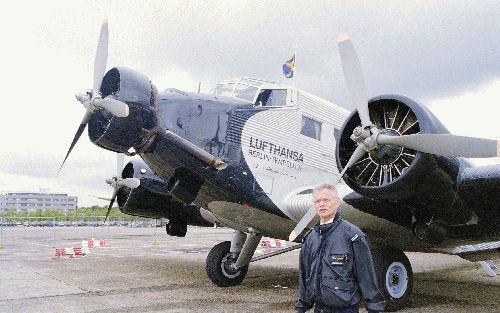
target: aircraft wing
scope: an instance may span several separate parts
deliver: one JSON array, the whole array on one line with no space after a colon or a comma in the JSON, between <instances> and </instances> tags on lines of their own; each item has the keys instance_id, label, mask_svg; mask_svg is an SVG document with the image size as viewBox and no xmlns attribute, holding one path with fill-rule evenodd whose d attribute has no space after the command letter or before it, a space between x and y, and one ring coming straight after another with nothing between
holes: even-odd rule
<instances>
[{"instance_id":1,"label":"aircraft wing","mask_svg":"<svg viewBox=\"0 0 500 313\"><path fill-rule=\"evenodd\" d=\"M458 178L458 186L459 190L465 197L470 204L479 202L484 204L480 206L485 210L484 214L492 214L492 216L498 216L500 212L500 164L498 165L483 166L464 169Z\"/></svg>"},{"instance_id":2,"label":"aircraft wing","mask_svg":"<svg viewBox=\"0 0 500 313\"><path fill-rule=\"evenodd\" d=\"M389 228L386 224L383 228L378 227L377 223L366 223L365 231L369 234L372 241L382 244L387 244L398 247L406 251L419 251L423 252L436 251L458 255L463 258L473 261L477 261L489 259L496 259L500 250L500 221L499 217L500 207L500 165L470 168L464 170L458 179L458 191L466 200L465 206L474 209L472 217L467 223L459 223L455 225L449 225L444 234L444 228L434 225L431 216L427 225L418 222L415 218L415 212L426 210L424 202L419 204L418 208L415 201L400 201L375 199L353 192L344 197L344 202L371 216L376 216L401 226L408 231L408 225L412 225L411 230L415 239L423 239L416 242L408 237L408 232L398 232L398 227ZM460 207L455 207L456 215L462 214ZM443 236L448 238L442 241Z\"/></svg>"}]
</instances>

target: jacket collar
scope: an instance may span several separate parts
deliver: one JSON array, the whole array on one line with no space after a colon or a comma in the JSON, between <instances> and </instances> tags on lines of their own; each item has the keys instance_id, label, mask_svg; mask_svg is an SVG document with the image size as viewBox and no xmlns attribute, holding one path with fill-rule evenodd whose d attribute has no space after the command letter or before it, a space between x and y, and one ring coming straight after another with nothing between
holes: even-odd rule
<instances>
[{"instance_id":1,"label":"jacket collar","mask_svg":"<svg viewBox=\"0 0 500 313\"><path fill-rule=\"evenodd\" d=\"M314 226L314 230L320 235L325 236L323 235L327 235L335 230L343 219L342 218L338 212L337 212L334 217L333 222L326 224L320 225L320 223L319 223Z\"/></svg>"}]
</instances>

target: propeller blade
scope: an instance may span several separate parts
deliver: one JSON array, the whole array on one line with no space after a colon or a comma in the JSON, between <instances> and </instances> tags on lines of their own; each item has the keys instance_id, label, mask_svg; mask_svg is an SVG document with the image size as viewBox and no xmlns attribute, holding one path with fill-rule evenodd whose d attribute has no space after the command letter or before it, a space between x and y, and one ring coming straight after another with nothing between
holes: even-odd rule
<instances>
[{"instance_id":1,"label":"propeller blade","mask_svg":"<svg viewBox=\"0 0 500 313\"><path fill-rule=\"evenodd\" d=\"M124 166L124 154L122 153L117 153L117 177L121 177Z\"/></svg>"},{"instance_id":2,"label":"propeller blade","mask_svg":"<svg viewBox=\"0 0 500 313\"><path fill-rule=\"evenodd\" d=\"M67 159L72 150L81 136L87 125L91 115L91 111L87 110L74 137L72 142L66 155L57 173L58 175L61 170Z\"/></svg>"},{"instance_id":3,"label":"propeller blade","mask_svg":"<svg viewBox=\"0 0 500 313\"><path fill-rule=\"evenodd\" d=\"M443 156L448 156L472 158L483 158L496 157L500 156L500 140L495 140L489 139L460 136L449 134L417 134L401 136L390 136L379 133L377 140L377 144L392 144L427 153Z\"/></svg>"},{"instance_id":4,"label":"propeller blade","mask_svg":"<svg viewBox=\"0 0 500 313\"><path fill-rule=\"evenodd\" d=\"M91 196L101 200L110 201L111 201L111 198L103 196L92 196L91 194Z\"/></svg>"},{"instance_id":5,"label":"propeller blade","mask_svg":"<svg viewBox=\"0 0 500 313\"><path fill-rule=\"evenodd\" d=\"M136 178L127 178L119 180L118 179L117 185L123 186L127 187L131 189L135 189L135 188L139 187L140 183L140 179Z\"/></svg>"},{"instance_id":6,"label":"propeller blade","mask_svg":"<svg viewBox=\"0 0 500 313\"><path fill-rule=\"evenodd\" d=\"M363 147L362 147L358 145L358 146L353 153L351 157L348 161L346 165L340 174L338 181L335 183L338 183L348 169L355 164L358 160L362 158L366 152Z\"/></svg>"},{"instance_id":7,"label":"propeller blade","mask_svg":"<svg viewBox=\"0 0 500 313\"><path fill-rule=\"evenodd\" d=\"M359 115L363 128L372 125L369 115L368 106L368 99L365 86L364 78L359 60L355 50L347 34L342 34L337 37L338 46L343 70L346 82L350 92L353 102L355 105Z\"/></svg>"},{"instance_id":8,"label":"propeller blade","mask_svg":"<svg viewBox=\"0 0 500 313\"><path fill-rule=\"evenodd\" d=\"M118 188L114 188L114 191L109 205L108 208L104 221L105 224L107 220L111 210L116 198L118 190Z\"/></svg>"},{"instance_id":9,"label":"propeller blade","mask_svg":"<svg viewBox=\"0 0 500 313\"><path fill-rule=\"evenodd\" d=\"M302 232L312 220L315 217L316 211L314 206L312 206L297 224L293 231L289 234L289 241L294 241ZM367 152L359 145L354 152L346 165L342 171L333 185L337 185L337 184L341 179L347 170L359 160Z\"/></svg>"},{"instance_id":10,"label":"propeller blade","mask_svg":"<svg viewBox=\"0 0 500 313\"><path fill-rule=\"evenodd\" d=\"M93 103L95 106L103 108L108 111L114 115L118 117L127 117L129 114L129 108L127 104L123 102L107 97L106 98L100 99L95 99Z\"/></svg>"},{"instance_id":11,"label":"propeller blade","mask_svg":"<svg viewBox=\"0 0 500 313\"><path fill-rule=\"evenodd\" d=\"M105 73L108 55L108 41L109 35L108 24L107 20L104 20L100 30L100 34L96 51L96 54L94 62L94 78L93 91L100 91L101 84Z\"/></svg>"},{"instance_id":12,"label":"propeller blade","mask_svg":"<svg viewBox=\"0 0 500 313\"><path fill-rule=\"evenodd\" d=\"M109 33L107 20L104 20L100 30L100 34L97 46L95 59L94 62L94 79L93 90L97 92L100 90L101 84L105 73L108 54L108 43ZM59 173L72 150L79 139L90 119L93 110L89 104L90 98L84 94L77 94L77 100L81 102L87 109L68 151L58 171ZM120 117L128 115L128 106L122 102L122 104L110 103L110 101L102 99L96 99L94 105L102 107L106 109L115 115Z\"/></svg>"},{"instance_id":13,"label":"propeller blade","mask_svg":"<svg viewBox=\"0 0 500 313\"><path fill-rule=\"evenodd\" d=\"M316 215L316 211L314 206L313 206L309 208L309 209L299 222L297 224L293 231L290 233L289 237L289 241L294 241L302 232Z\"/></svg>"}]
</instances>

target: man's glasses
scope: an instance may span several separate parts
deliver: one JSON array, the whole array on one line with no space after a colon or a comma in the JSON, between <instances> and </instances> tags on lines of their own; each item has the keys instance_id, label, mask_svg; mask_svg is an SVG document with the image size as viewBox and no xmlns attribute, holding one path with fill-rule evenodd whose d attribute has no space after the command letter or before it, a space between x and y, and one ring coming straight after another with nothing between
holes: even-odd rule
<instances>
[{"instance_id":1,"label":"man's glasses","mask_svg":"<svg viewBox=\"0 0 500 313\"><path fill-rule=\"evenodd\" d=\"M319 204L319 203L323 202L327 203L333 201L333 199L331 198L321 198L319 199L315 199L314 202L315 204Z\"/></svg>"}]
</instances>

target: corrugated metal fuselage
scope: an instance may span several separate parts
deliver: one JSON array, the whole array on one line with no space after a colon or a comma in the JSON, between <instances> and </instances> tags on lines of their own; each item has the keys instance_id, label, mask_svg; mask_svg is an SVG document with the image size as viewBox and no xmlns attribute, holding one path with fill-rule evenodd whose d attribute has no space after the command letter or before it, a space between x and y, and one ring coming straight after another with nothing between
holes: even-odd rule
<instances>
[{"instance_id":1,"label":"corrugated metal fuselage","mask_svg":"<svg viewBox=\"0 0 500 313\"><path fill-rule=\"evenodd\" d=\"M161 126L175 133L218 158L225 160L230 164L228 168L218 171L204 164L178 146L159 136L152 147L140 155L156 174L164 179L174 195L184 201L193 201L204 207L214 201L234 203L233 213L229 208L215 212L219 215L226 215L233 219L239 204L274 215L285 225L279 233L279 237L286 238L293 228L294 222L299 220L305 212L305 207L292 207L287 204L287 198L302 192L308 192L319 182L333 181L338 175L335 157L335 141L334 134L338 132L348 112L316 97L299 91L293 105L280 107L255 107L250 103L231 98L218 99L200 94L191 94L172 89L160 93L158 105L158 113ZM322 132L321 138L317 140L301 134L302 116L307 116L321 122ZM261 232L277 234L273 230L276 226L276 221L266 229L262 229L262 217L255 214L246 217L245 225L236 222L230 226L237 228L243 228L260 226Z\"/></svg>"},{"instance_id":2,"label":"corrugated metal fuselage","mask_svg":"<svg viewBox=\"0 0 500 313\"><path fill-rule=\"evenodd\" d=\"M279 106L254 106L252 102L226 97L187 93L174 89L169 89L157 94L148 79L139 73L125 68L114 68L106 74L101 92L103 96L116 95L118 100L128 102L131 112L128 118L115 118L103 110L94 115L89 123L89 136L95 144L106 149L124 152L133 146L152 170L164 180L168 193L186 204L193 202L208 208L231 227L244 231L251 227L276 237L286 238L296 221L300 220L310 205L310 191L317 183L337 181L338 175L336 142L340 139L340 146L345 147L349 141L344 124L350 112L307 93L284 86L277 87L287 90L287 101ZM484 194L481 190L498 190L498 182L489 177L486 184L482 183L484 174L488 176L499 174L496 168L480 171L455 158L440 158L417 153L407 172L386 185L362 187L356 185L348 172L348 184L362 196L356 200L355 208L343 205L340 210L344 216L368 232L377 228L381 238L392 233L390 225L399 224L408 232L414 218L419 218L419 213L431 208L435 214L421 216L424 225L434 216L440 217L440 227L453 231L453 238L464 239L487 233L482 230L498 223L498 206L493 208L495 201L469 201L471 195ZM422 130L426 131L426 123L438 123L419 113L421 106L402 96L379 97L383 105L387 101L397 102L410 107L415 112ZM222 170L214 169L200 154L225 161L229 166ZM341 186L341 196L353 191ZM424 189L419 184L419 177L425 178L426 184ZM405 182L407 177L414 177L411 187ZM457 203L467 209L455 210ZM421 164L430 164L431 172ZM432 196L423 190L430 190L437 196ZM307 123L314 125L304 132ZM461 227L476 223L477 227ZM423 159L429 162L417 162Z\"/></svg>"}]
</instances>

